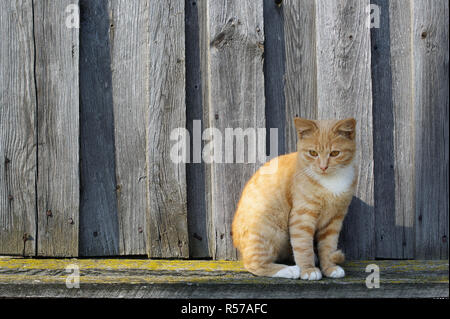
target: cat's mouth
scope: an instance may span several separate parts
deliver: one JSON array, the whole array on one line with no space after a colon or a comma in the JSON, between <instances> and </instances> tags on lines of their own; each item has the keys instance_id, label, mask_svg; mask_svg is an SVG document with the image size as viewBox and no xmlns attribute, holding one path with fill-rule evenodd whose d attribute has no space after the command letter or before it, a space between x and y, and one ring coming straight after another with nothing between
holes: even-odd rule
<instances>
[{"instance_id":1,"label":"cat's mouth","mask_svg":"<svg viewBox=\"0 0 450 319\"><path fill-rule=\"evenodd\" d=\"M334 175L332 174L336 171L334 170L329 168L325 170L320 169L316 169L314 170L319 176L323 176Z\"/></svg>"}]
</instances>

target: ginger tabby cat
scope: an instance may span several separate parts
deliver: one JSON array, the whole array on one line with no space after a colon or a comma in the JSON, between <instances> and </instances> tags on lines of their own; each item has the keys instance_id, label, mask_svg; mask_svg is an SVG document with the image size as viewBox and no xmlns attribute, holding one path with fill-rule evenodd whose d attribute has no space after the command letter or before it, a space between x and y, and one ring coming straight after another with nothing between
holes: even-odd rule
<instances>
[{"instance_id":1,"label":"ginger tabby cat","mask_svg":"<svg viewBox=\"0 0 450 319\"><path fill-rule=\"evenodd\" d=\"M344 270L339 266L344 260L344 255L337 247L338 239L342 224L353 195L357 179L354 160L356 147L355 138L356 121L352 118L343 120L309 120L295 117L294 121L298 137L297 152L280 156L272 160L278 160L278 168L275 174L261 174L261 169L256 172L245 186L235 214L232 226L233 244L239 251L245 267L248 271L256 275L311 280L318 280L322 278L322 272L326 277L338 278L346 276ZM275 262L291 257L293 252L295 266L289 266ZM315 267L314 238L316 242L321 270Z\"/></svg>"}]
</instances>

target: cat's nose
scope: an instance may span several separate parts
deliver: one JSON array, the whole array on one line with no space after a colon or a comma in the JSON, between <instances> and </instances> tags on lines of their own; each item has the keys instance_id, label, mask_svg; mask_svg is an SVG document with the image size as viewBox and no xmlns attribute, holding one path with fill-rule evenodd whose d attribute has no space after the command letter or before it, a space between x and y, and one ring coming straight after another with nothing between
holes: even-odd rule
<instances>
[{"instance_id":1,"label":"cat's nose","mask_svg":"<svg viewBox=\"0 0 450 319\"><path fill-rule=\"evenodd\" d=\"M327 170L328 166L320 166L322 165L319 166L322 171L325 172Z\"/></svg>"}]
</instances>

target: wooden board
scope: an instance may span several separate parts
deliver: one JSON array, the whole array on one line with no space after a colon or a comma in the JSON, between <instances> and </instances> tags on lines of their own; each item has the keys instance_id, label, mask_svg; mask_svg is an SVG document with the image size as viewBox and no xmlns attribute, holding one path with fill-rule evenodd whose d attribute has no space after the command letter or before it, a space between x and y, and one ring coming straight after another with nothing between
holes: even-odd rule
<instances>
[{"instance_id":1,"label":"wooden board","mask_svg":"<svg viewBox=\"0 0 450 319\"><path fill-rule=\"evenodd\" d=\"M204 182L205 214L206 229L208 241L208 255L212 258L215 245L216 236L215 236L212 212L212 185L211 183L212 165L205 163L203 155L203 150L206 143L203 138L203 134L206 129L210 128L210 111L209 107L210 101L210 63L209 59L210 51L210 32L208 16L208 0L199 0L195 2L198 4L197 16L198 14L199 34L199 51L201 75L200 74L201 82L202 114L202 161L204 169L203 184Z\"/></svg>"},{"instance_id":2,"label":"wooden board","mask_svg":"<svg viewBox=\"0 0 450 319\"><path fill-rule=\"evenodd\" d=\"M361 261L347 262L343 265L347 277L336 279L325 278L319 281L311 281L264 277L257 277L247 272L240 262L222 261L183 261L124 259L84 259L80 260L64 259L45 259L37 260L0 258L0 297L43 297L146 298L225 298L229 299L238 298L281 298L285 299L312 298L405 298L449 297L448 261L376 261L380 274L380 287L370 289L366 287L367 277L371 274L365 270L373 261ZM70 273L65 270L76 265L80 268L80 289L66 287L67 280L71 283ZM172 318L180 314L180 307L171 307L166 311L167 315L174 309Z\"/></svg>"},{"instance_id":3,"label":"wooden board","mask_svg":"<svg viewBox=\"0 0 450 319\"><path fill-rule=\"evenodd\" d=\"M173 132L184 131L186 126L185 79L184 1L172 0L161 2L152 2L149 16L150 26L150 34L149 43L150 51L149 96L149 107L147 111L147 169L149 220L147 252L150 257L166 258L170 257L189 258L189 246L187 222L186 181L185 161L177 163L171 157L172 149L176 141L171 140Z\"/></svg>"},{"instance_id":4,"label":"wooden board","mask_svg":"<svg viewBox=\"0 0 450 319\"><path fill-rule=\"evenodd\" d=\"M380 21L379 28L371 28L373 105L374 147L374 175L375 197L376 234L376 257L383 258L409 259L414 257L414 173L414 152L411 89L411 28L410 3L402 1L372 1L380 10Z\"/></svg>"},{"instance_id":5,"label":"wooden board","mask_svg":"<svg viewBox=\"0 0 450 319\"><path fill-rule=\"evenodd\" d=\"M373 99L373 128L374 134L373 139L374 161L374 184L376 232L376 255L380 257L393 257L402 258L403 254L402 249L403 236L402 227L396 228L395 217L396 213L395 206L396 202L395 191L395 173L397 169L395 165L394 120L394 109L392 80L393 76L390 51L395 42L391 44L390 35L393 30L390 25L396 23L389 18L396 14L390 9L388 1L372 1L371 3L379 8L379 27L370 28L371 40L371 64ZM403 37L408 37L408 33L404 33ZM402 10L402 12L409 12L409 10ZM401 19L402 23L405 23L405 19ZM402 105L402 109L407 105ZM403 57L408 58L407 54Z\"/></svg>"},{"instance_id":6,"label":"wooden board","mask_svg":"<svg viewBox=\"0 0 450 319\"><path fill-rule=\"evenodd\" d=\"M35 198L36 176L36 97L34 71L33 13L32 1L1 1L0 6L0 36L1 40L0 53L0 254L25 255L34 255L36 243L36 203ZM26 233L27 242L22 241Z\"/></svg>"},{"instance_id":7,"label":"wooden board","mask_svg":"<svg viewBox=\"0 0 450 319\"><path fill-rule=\"evenodd\" d=\"M389 1L390 35L390 50L392 77L392 93L394 125L395 183L395 229L387 229L386 233L396 233L397 239L387 239L391 242L389 250L394 252L389 254L383 253L385 258L400 258L409 259L414 258L414 222L415 218L414 205L414 177L411 173L414 169L414 138L413 107L411 97L412 92L411 79L412 70L411 49L411 16L410 3L405 3L401 1ZM377 248L382 246L377 239ZM380 251L378 257L382 257ZM377 217L380 212L376 212Z\"/></svg>"},{"instance_id":8,"label":"wooden board","mask_svg":"<svg viewBox=\"0 0 450 319\"><path fill-rule=\"evenodd\" d=\"M35 67L37 92L38 156L37 195L37 212L38 232L37 255L42 256L78 256L79 208L79 92L79 29L66 27L66 20L69 15L66 11L67 6L71 4L77 5L79 1L63 0L58 2L34 1L34 34L36 53L36 63Z\"/></svg>"},{"instance_id":9,"label":"wooden board","mask_svg":"<svg viewBox=\"0 0 450 319\"><path fill-rule=\"evenodd\" d=\"M203 85L203 90L206 90L206 96L203 100L208 123L206 127L217 128L222 136L222 148L224 150L225 128L257 129L265 127L265 113L263 64L264 42L263 1L240 1L226 2L215 0L202 5L202 20L200 35L205 37L202 42L201 50L206 50L202 57L203 68L202 75L208 83ZM207 165L206 175L207 195L210 232L210 251L214 259L235 259L237 255L231 239L231 225L234 212L242 190L246 182L256 170L259 164L213 163ZM209 136L209 143L215 143L216 136ZM225 152L222 152L222 160L225 161Z\"/></svg>"},{"instance_id":10,"label":"wooden board","mask_svg":"<svg viewBox=\"0 0 450 319\"><path fill-rule=\"evenodd\" d=\"M148 218L147 190L147 158L146 125L149 105L150 33L150 4L148 0L131 2L124 0L109 0L110 26L111 66L112 78L112 93L114 120L115 153L116 173L116 189L118 210L119 232L119 254L124 255L142 255L147 254Z\"/></svg>"},{"instance_id":11,"label":"wooden board","mask_svg":"<svg viewBox=\"0 0 450 319\"><path fill-rule=\"evenodd\" d=\"M81 256L119 256L119 234L116 191L114 150L113 86L112 88L110 29L108 2L101 0L80 0L81 17L80 38L80 180L81 184L80 205L80 225L79 252Z\"/></svg>"},{"instance_id":12,"label":"wooden board","mask_svg":"<svg viewBox=\"0 0 450 319\"><path fill-rule=\"evenodd\" d=\"M449 39L448 23L449 19L449 4L446 0L430 1L413 1L412 34L413 58L413 95L415 131L415 191L416 207L415 242L416 258L448 258L449 170Z\"/></svg>"},{"instance_id":13,"label":"wooden board","mask_svg":"<svg viewBox=\"0 0 450 319\"><path fill-rule=\"evenodd\" d=\"M286 127L285 132L286 138L286 153L297 151L297 135L293 120L294 117L300 117L312 119L317 119L318 114L317 105L316 39L316 17L315 13L316 2L307 0L289 0L283 2L285 43L286 59L285 90L284 88L286 100Z\"/></svg>"},{"instance_id":14,"label":"wooden board","mask_svg":"<svg viewBox=\"0 0 450 319\"><path fill-rule=\"evenodd\" d=\"M264 48L264 75L266 126L267 130L266 139L266 153L270 157L271 147L279 154L286 154L286 138L285 134L286 126L294 123L286 122L286 107L284 87L285 87L285 67L286 61L285 48L284 23L284 12L283 5L278 5L274 0L264 0L263 4L265 45ZM277 140L270 133L270 129L277 129ZM272 145L276 140L279 146Z\"/></svg>"},{"instance_id":15,"label":"wooden board","mask_svg":"<svg viewBox=\"0 0 450 319\"><path fill-rule=\"evenodd\" d=\"M190 161L186 166L187 221L188 225L189 243L189 256L192 258L206 258L210 257L208 245L207 218L206 214L205 183L205 165L201 158L201 154L204 144L201 137L204 127L203 119L202 84L200 57L200 46L199 9L197 1L185 0L185 7L186 12L185 16L186 84L186 127L190 134Z\"/></svg>"},{"instance_id":16,"label":"wooden board","mask_svg":"<svg viewBox=\"0 0 450 319\"><path fill-rule=\"evenodd\" d=\"M373 258L375 255L373 167L372 106L370 35L370 30L366 26L366 16L365 11L370 1L347 1L331 2L324 0L316 1L316 17L317 39L316 45L317 65L318 119L324 119L354 117L357 121L357 139L359 163L357 191L347 214L341 236L340 242L348 258L353 259Z\"/></svg>"}]
</instances>

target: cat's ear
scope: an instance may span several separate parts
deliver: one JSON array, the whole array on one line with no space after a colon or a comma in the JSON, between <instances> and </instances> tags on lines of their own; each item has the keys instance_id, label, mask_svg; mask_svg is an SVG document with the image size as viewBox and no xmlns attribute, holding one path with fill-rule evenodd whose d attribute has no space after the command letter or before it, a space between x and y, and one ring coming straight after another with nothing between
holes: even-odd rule
<instances>
[{"instance_id":1,"label":"cat's ear","mask_svg":"<svg viewBox=\"0 0 450 319\"><path fill-rule=\"evenodd\" d=\"M311 120L310 120L297 117L295 119L294 117L294 122L299 138L302 138L316 131L318 128L315 122Z\"/></svg>"},{"instance_id":2,"label":"cat's ear","mask_svg":"<svg viewBox=\"0 0 450 319\"><path fill-rule=\"evenodd\" d=\"M348 119L341 120L336 123L333 128L333 132L334 132L339 135L343 136L352 140L355 138L356 120L353 118L346 118Z\"/></svg>"}]
</instances>

